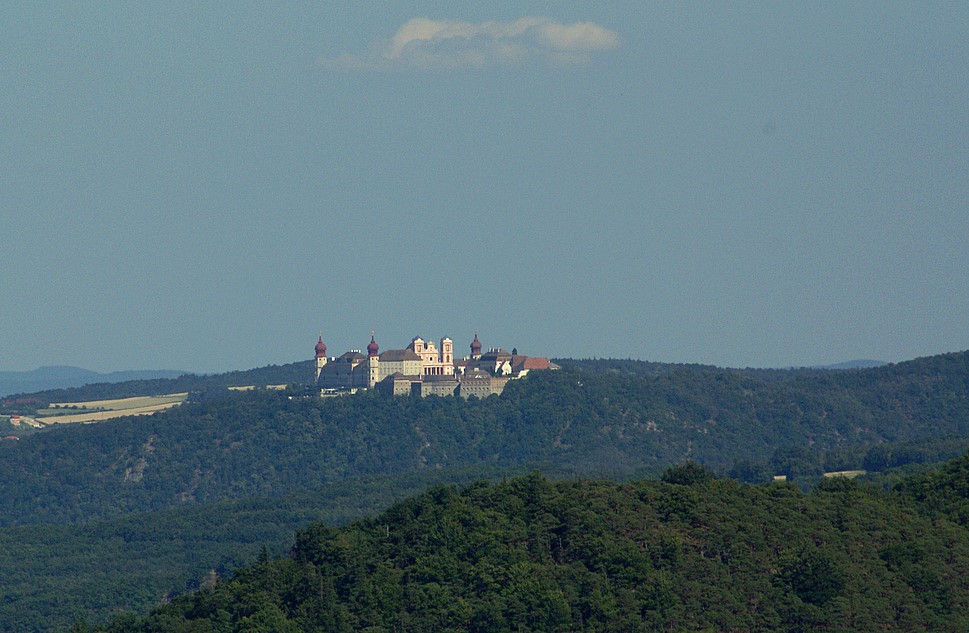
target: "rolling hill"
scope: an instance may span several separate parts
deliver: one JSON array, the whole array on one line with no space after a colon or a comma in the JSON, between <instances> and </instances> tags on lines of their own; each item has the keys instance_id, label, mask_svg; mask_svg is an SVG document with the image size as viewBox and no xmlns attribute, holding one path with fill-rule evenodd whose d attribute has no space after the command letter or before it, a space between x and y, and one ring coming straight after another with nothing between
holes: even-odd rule
<instances>
[{"instance_id":1,"label":"rolling hill","mask_svg":"<svg viewBox=\"0 0 969 633\"><path fill-rule=\"evenodd\" d=\"M71 366L45 366L33 370L20 372L10 371L0 371L0 398L12 394L38 392L48 390L72 388L94 383L115 383L180 377L187 372L171 370L137 370L102 373Z\"/></svg>"},{"instance_id":2,"label":"rolling hill","mask_svg":"<svg viewBox=\"0 0 969 633\"><path fill-rule=\"evenodd\" d=\"M17 483L6 487L0 525L82 521L228 499L284 493L354 477L482 465L503 466L542 462L596 475L657 474L670 465L693 459L721 472L743 464L811 483L825 470L880 469L904 464L903 454L922 456L908 461L938 461L962 452L969 433L969 353L958 353L865 370L792 372L788 378L764 380L735 371L691 367L647 374L579 369L534 373L509 385L502 396L468 401L458 398L393 398L371 393L323 400L290 392L233 392L212 388L177 408L142 418L122 418L85 428L53 429L0 445L0 481ZM225 376L205 379L225 383Z\"/></svg>"},{"instance_id":3,"label":"rolling hill","mask_svg":"<svg viewBox=\"0 0 969 633\"><path fill-rule=\"evenodd\" d=\"M24 571L7 575L7 605L57 605L62 595L102 596L80 611L97 619L120 607L141 609L180 589L198 585L200 567L226 571L254 556L260 542L277 548L302 520L350 518L332 500L366 480L461 481L469 472L490 478L525 467L615 480L659 475L667 467L690 460L747 481L764 481L776 474L787 474L804 491L829 470L863 469L883 473L941 461L965 452L969 436L969 353L960 352L867 369L729 370L712 367L611 360L562 360L562 371L535 373L510 385L501 396L484 399L388 397L367 393L320 400L301 390L231 392L227 385L287 383L286 375L304 379L312 369L307 362L227 374L97 385L31 395L35 403L170 392L180 388L193 394L182 407L143 418L122 418L88 427L44 429L14 442L0 442L0 539L7 543L3 569ZM63 573L73 584L56 581L29 584L38 546L55 553L79 544ZM365 493L358 511L379 511L391 498ZM139 579L132 591L116 590L131 576L135 564ZM0 613L0 629L19 614L33 612L16 607L12 615ZM201 533L190 526L226 526L218 535ZM117 566L89 568L90 560L118 559ZM165 543L147 557L138 552L153 540ZM200 553L190 564L178 542Z\"/></svg>"},{"instance_id":4,"label":"rolling hill","mask_svg":"<svg viewBox=\"0 0 969 633\"><path fill-rule=\"evenodd\" d=\"M99 630L112 632L221 630L226 631L391 631L649 631L653 630L802 631L967 630L969 619L969 530L952 522L929 518L887 494L843 480L826 482L807 495L787 484L746 485L717 479L696 464L668 470L661 481L610 482L578 480L553 483L537 474L493 484L479 483L465 487L441 486L398 504L381 515L337 529L319 523L298 532L290 556L274 561L265 556L227 582L214 583L158 609L143 618L125 617Z\"/></svg>"}]
</instances>

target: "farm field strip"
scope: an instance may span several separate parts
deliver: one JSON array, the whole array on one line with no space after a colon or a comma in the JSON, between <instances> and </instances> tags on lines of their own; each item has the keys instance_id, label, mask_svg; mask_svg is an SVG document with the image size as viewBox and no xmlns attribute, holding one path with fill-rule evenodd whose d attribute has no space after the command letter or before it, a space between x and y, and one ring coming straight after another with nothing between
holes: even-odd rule
<instances>
[{"instance_id":1,"label":"farm field strip","mask_svg":"<svg viewBox=\"0 0 969 633\"><path fill-rule=\"evenodd\" d=\"M184 402L188 392L157 396L142 396L118 399L77 402L51 403L48 409L40 411L35 421L43 425L73 423L91 423L125 416L148 415L176 406Z\"/></svg>"},{"instance_id":2,"label":"farm field strip","mask_svg":"<svg viewBox=\"0 0 969 633\"><path fill-rule=\"evenodd\" d=\"M184 392L157 396L139 396L117 399L109 399L92 401L76 402L50 403L50 409L60 409L74 407L80 409L119 410L173 403L180 403L184 401L188 394Z\"/></svg>"},{"instance_id":3,"label":"farm field strip","mask_svg":"<svg viewBox=\"0 0 969 633\"><path fill-rule=\"evenodd\" d=\"M45 424L79 423L96 422L125 416L148 415L177 406L180 402L167 403L126 409L95 411L73 414L38 417L35 421Z\"/></svg>"}]
</instances>

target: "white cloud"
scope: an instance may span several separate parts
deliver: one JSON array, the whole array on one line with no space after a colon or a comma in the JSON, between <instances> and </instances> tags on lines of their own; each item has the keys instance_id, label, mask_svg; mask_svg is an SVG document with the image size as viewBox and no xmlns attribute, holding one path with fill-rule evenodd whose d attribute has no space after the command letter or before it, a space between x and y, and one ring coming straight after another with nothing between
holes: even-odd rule
<instances>
[{"instance_id":1,"label":"white cloud","mask_svg":"<svg viewBox=\"0 0 969 633\"><path fill-rule=\"evenodd\" d=\"M616 33L593 23L586 22L567 25L551 23L540 26L540 37L549 46L557 50L590 51L613 48L618 45L618 37Z\"/></svg>"},{"instance_id":2,"label":"white cloud","mask_svg":"<svg viewBox=\"0 0 969 633\"><path fill-rule=\"evenodd\" d=\"M614 31L590 22L563 24L545 17L524 17L511 22L494 22L474 23L463 21L414 18L402 25L390 39L374 43L366 54L345 53L333 58L320 58L320 64L327 67L348 69L439 68L485 67L536 59L552 65L565 65L587 62L593 52L616 48L619 44L619 37Z\"/></svg>"}]
</instances>

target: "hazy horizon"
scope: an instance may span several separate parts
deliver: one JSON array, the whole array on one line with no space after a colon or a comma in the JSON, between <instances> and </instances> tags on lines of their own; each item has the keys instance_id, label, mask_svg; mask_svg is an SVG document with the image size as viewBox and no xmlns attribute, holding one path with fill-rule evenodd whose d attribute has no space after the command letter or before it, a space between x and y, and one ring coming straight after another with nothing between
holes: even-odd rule
<instances>
[{"instance_id":1,"label":"hazy horizon","mask_svg":"<svg viewBox=\"0 0 969 633\"><path fill-rule=\"evenodd\" d=\"M99 376L140 372L176 372L180 374L197 374L202 375L251 370L279 363L267 363L266 365L232 368L214 372L208 372L160 367L130 367L107 371L98 371L75 365L44 365L22 370L0 370L0 375L13 374L29 374L45 370L58 369L78 370L93 373ZM876 359L859 358L839 361L822 365L796 365L780 367L758 367L748 366L742 367L718 366L727 369L776 369L780 370L813 368L842 369L860 369L881 366L890 362ZM676 361L662 361L624 357L550 357L554 360L626 360L672 364L689 364ZM311 362L313 358L303 358L283 362L282 365L297 362ZM335 354L329 349L327 355L332 358L348 351L360 349L348 348ZM467 358L469 353L457 353L457 358ZM386 349L397 349L403 346L398 345L391 348L380 347L382 351Z\"/></svg>"},{"instance_id":2,"label":"hazy horizon","mask_svg":"<svg viewBox=\"0 0 969 633\"><path fill-rule=\"evenodd\" d=\"M0 31L0 257L0 370L22 371L48 365L72 365L101 372L170 367L212 373L309 359L320 331L332 354L365 346L373 328L382 347L402 347L416 334L435 339L448 334L462 355L476 330L484 343L548 357L608 357L738 367L798 367L874 358L892 363L969 347L969 3L786 3L608 5L581 1L558 6L526 1L463 6L440 2L173 3L153 5L112 2L15 3L6 7Z\"/></svg>"}]
</instances>

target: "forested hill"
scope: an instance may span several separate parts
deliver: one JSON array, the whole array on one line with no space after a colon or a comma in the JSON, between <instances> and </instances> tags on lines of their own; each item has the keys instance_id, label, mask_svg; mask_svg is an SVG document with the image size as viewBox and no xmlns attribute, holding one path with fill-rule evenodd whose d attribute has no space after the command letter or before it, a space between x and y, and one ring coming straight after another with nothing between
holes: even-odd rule
<instances>
[{"instance_id":1,"label":"forested hill","mask_svg":"<svg viewBox=\"0 0 969 633\"><path fill-rule=\"evenodd\" d=\"M441 482L465 484L482 479L500 479L528 473L528 467L518 469L490 468L428 470L402 475L356 478L289 494L184 507L74 525L36 525L0 528L0 631L26 633L68 630L76 619L105 622L122 610L143 614L169 597L192 590L216 577L230 577L234 571L255 561L262 548L278 557L290 549L295 532L316 521L336 526L383 511L393 503L417 494Z\"/></svg>"},{"instance_id":2,"label":"forested hill","mask_svg":"<svg viewBox=\"0 0 969 633\"><path fill-rule=\"evenodd\" d=\"M284 384L302 384L307 382L313 371L313 361L301 361L282 365L271 365L254 369L207 375L185 374L175 377L126 380L119 382L93 382L81 386L22 393L8 396L5 400L12 401L28 400L38 405L45 405L52 402L71 402L188 392L201 392L235 386L260 386Z\"/></svg>"},{"instance_id":3,"label":"forested hill","mask_svg":"<svg viewBox=\"0 0 969 633\"><path fill-rule=\"evenodd\" d=\"M28 371L0 371L0 397L16 393L37 392L46 389L55 389L75 387L98 382L108 383L165 378L174 378L186 373L167 370L141 370L100 373L76 367L66 366L47 366Z\"/></svg>"},{"instance_id":4,"label":"forested hill","mask_svg":"<svg viewBox=\"0 0 969 633\"><path fill-rule=\"evenodd\" d=\"M52 429L14 442L0 442L0 480L5 483L0 525L82 521L224 499L272 495L363 475L395 474L432 468L547 463L595 475L657 474L669 465L691 460L756 481L781 472L807 482L824 471L863 467L874 471L912 461L934 461L963 452L969 433L969 354L962 352L873 369L797 376L785 381L761 380L733 370L687 369L651 374L579 371L533 372L526 379L510 382L502 396L468 401L458 398L392 398L372 393L326 399L271 392L211 392L207 397L154 416L104 422L94 426Z\"/></svg>"},{"instance_id":5,"label":"forested hill","mask_svg":"<svg viewBox=\"0 0 969 633\"><path fill-rule=\"evenodd\" d=\"M313 363L309 360L217 374L184 374L176 377L123 379L124 376L150 372L117 372L107 375L84 372L90 383L82 386L16 393L4 399L11 401L25 399L40 404L54 402L91 400L184 392L204 392L233 386L252 385L259 386L285 384L296 386L312 383ZM614 375L657 376L671 374L687 379L696 374L726 373L766 381L787 383L815 379L821 382L847 382L861 385L893 375L911 376L915 374L925 375L951 371L962 372L968 352L960 352L875 367L840 369L817 368L761 369L733 369L697 364L663 363L626 359L554 359L563 367L576 371ZM91 382L109 375L110 380ZM72 375L71 380L79 380L78 375Z\"/></svg>"},{"instance_id":6,"label":"forested hill","mask_svg":"<svg viewBox=\"0 0 969 633\"><path fill-rule=\"evenodd\" d=\"M260 561L232 579L179 598L142 619L129 615L104 628L113 633L144 631L394 631L621 631L676 630L759 631L969 631L969 530L943 518L932 520L887 494L841 479L828 481L806 495L788 484L747 485L714 478L695 464L669 470L661 481L639 481L623 484L598 481L549 482L539 474L494 484L479 483L460 489L444 485L397 505L379 517L336 529L317 524L298 533L290 558Z\"/></svg>"},{"instance_id":7,"label":"forested hill","mask_svg":"<svg viewBox=\"0 0 969 633\"><path fill-rule=\"evenodd\" d=\"M895 491L910 503L919 506L923 512L932 516L945 518L956 522L969 529L969 452L960 458L953 460L937 470L904 479L895 486Z\"/></svg>"}]
</instances>

